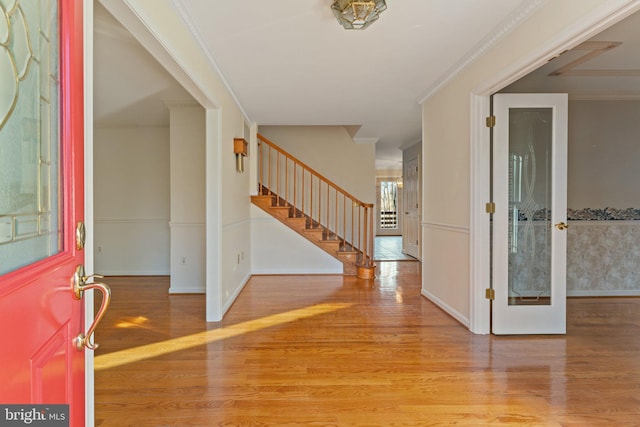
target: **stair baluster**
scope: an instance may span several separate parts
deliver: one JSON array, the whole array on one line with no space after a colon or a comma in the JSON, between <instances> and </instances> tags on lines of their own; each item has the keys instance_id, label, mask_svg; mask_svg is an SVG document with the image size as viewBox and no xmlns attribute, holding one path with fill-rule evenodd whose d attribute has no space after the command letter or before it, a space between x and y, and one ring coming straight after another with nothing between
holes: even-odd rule
<instances>
[{"instance_id":1,"label":"stair baluster","mask_svg":"<svg viewBox=\"0 0 640 427\"><path fill-rule=\"evenodd\" d=\"M302 162L280 148L258 133L258 185L259 195L252 198L254 203L331 254L344 264L344 273L367 279L374 278L375 265L372 258L373 250L373 205L362 202ZM350 221L348 214L348 205L351 205Z\"/></svg>"}]
</instances>

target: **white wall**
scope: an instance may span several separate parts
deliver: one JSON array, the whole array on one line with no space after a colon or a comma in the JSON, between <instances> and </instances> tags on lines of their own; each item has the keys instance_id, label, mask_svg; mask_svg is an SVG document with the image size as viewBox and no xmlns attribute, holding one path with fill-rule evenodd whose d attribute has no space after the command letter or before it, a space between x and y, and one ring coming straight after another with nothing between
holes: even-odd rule
<instances>
[{"instance_id":1,"label":"white wall","mask_svg":"<svg viewBox=\"0 0 640 427\"><path fill-rule=\"evenodd\" d=\"M571 231L567 237L567 295L640 295L640 276L637 272L640 261L640 188L637 184L640 177L640 145L637 140L640 133L640 101L571 101L569 107L568 206Z\"/></svg>"},{"instance_id":2,"label":"white wall","mask_svg":"<svg viewBox=\"0 0 640 427\"><path fill-rule=\"evenodd\" d=\"M470 324L472 302L468 299L472 288L488 287L489 283L472 284L470 278L470 253L471 149L470 140L472 133L471 118L471 94L487 95L502 88L490 86L501 79L511 79L510 83L529 71L524 69L537 61L539 66L557 52L562 41L568 43L574 36L599 23L610 9L629 3L619 0L558 0L540 4L524 22L517 22L520 17L514 17L514 22L505 26L505 36L493 45L485 48L484 53L459 73L451 72L451 79L427 98L423 104L423 292L428 294L446 310L453 314L464 324ZM481 210L481 200L473 208ZM488 302L482 309L488 312Z\"/></svg>"},{"instance_id":3,"label":"white wall","mask_svg":"<svg viewBox=\"0 0 640 427\"><path fill-rule=\"evenodd\" d=\"M637 140L640 133L640 101L572 101L569 105L569 154L568 177L568 208L573 209L596 208L640 208L640 186L638 182L640 178L640 145Z\"/></svg>"},{"instance_id":4,"label":"white wall","mask_svg":"<svg viewBox=\"0 0 640 427\"><path fill-rule=\"evenodd\" d=\"M250 255L250 234L248 225L250 213L249 173L239 174L235 172L235 158L233 152L233 138L243 136L246 115L209 58L203 51L174 3L169 0L109 0L102 3L205 109L205 127L206 249L206 287L207 321L220 320L250 276L250 256L238 263L229 263L228 254L239 251Z\"/></svg>"},{"instance_id":5,"label":"white wall","mask_svg":"<svg viewBox=\"0 0 640 427\"><path fill-rule=\"evenodd\" d=\"M200 105L170 104L170 227L171 241L170 262L171 266L170 293L205 293L205 287L205 157L205 111Z\"/></svg>"},{"instance_id":6,"label":"white wall","mask_svg":"<svg viewBox=\"0 0 640 427\"><path fill-rule=\"evenodd\" d=\"M251 224L251 233L253 241L252 248L252 274L342 274L344 265L327 253L257 207L252 206L253 218Z\"/></svg>"},{"instance_id":7,"label":"white wall","mask_svg":"<svg viewBox=\"0 0 640 427\"><path fill-rule=\"evenodd\" d=\"M259 132L275 144L331 180L338 185L364 202L375 203L375 144L356 144L343 126L260 126Z\"/></svg>"},{"instance_id":8,"label":"white wall","mask_svg":"<svg viewBox=\"0 0 640 427\"><path fill-rule=\"evenodd\" d=\"M375 203L375 146L370 144L356 144L343 126L260 126L259 132L272 142L332 181L357 198L366 203ZM259 209L254 207L252 211L252 271L257 274L342 274L343 269L342 263Z\"/></svg>"},{"instance_id":9,"label":"white wall","mask_svg":"<svg viewBox=\"0 0 640 427\"><path fill-rule=\"evenodd\" d=\"M162 127L141 127L137 128L96 128L94 132L94 185L95 235L94 252L96 273L110 275L167 275L169 271L169 129Z\"/></svg>"}]
</instances>

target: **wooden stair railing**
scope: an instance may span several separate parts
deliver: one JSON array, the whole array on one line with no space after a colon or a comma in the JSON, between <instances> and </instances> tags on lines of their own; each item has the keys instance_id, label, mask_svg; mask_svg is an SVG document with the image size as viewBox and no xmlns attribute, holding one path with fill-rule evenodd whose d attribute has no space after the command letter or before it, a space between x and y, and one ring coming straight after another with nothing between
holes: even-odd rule
<instances>
[{"instance_id":1,"label":"wooden stair railing","mask_svg":"<svg viewBox=\"0 0 640 427\"><path fill-rule=\"evenodd\" d=\"M375 265L373 261L373 204L364 203L304 163L283 150L258 133L258 195L252 198L254 203L319 246L342 262L344 266L344 274L355 275L361 278L369 279L374 277Z\"/></svg>"}]
</instances>

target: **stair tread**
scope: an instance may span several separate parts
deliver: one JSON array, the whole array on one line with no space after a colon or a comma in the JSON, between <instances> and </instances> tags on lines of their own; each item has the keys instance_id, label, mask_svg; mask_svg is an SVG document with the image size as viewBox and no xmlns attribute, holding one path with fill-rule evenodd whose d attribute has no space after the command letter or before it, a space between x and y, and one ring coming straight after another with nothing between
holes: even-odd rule
<instances>
[{"instance_id":1,"label":"stair tread","mask_svg":"<svg viewBox=\"0 0 640 427\"><path fill-rule=\"evenodd\" d=\"M252 202L295 231L304 236L309 240L328 253L340 260L344 267L342 272L346 275L358 275L358 268L360 268L361 251L355 249L353 245L347 242L338 234L330 230L315 219L313 219L287 201L265 187L261 187L260 194L251 196Z\"/></svg>"}]
</instances>

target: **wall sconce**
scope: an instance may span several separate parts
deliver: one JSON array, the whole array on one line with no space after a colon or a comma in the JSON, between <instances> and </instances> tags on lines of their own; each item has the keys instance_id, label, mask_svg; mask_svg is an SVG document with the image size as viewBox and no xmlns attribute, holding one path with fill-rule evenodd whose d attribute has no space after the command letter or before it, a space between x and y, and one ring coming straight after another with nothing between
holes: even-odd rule
<instances>
[{"instance_id":1,"label":"wall sconce","mask_svg":"<svg viewBox=\"0 0 640 427\"><path fill-rule=\"evenodd\" d=\"M248 155L248 145L247 141L243 138L234 138L234 153L236 157L236 170L239 174L244 172L244 157Z\"/></svg>"}]
</instances>

